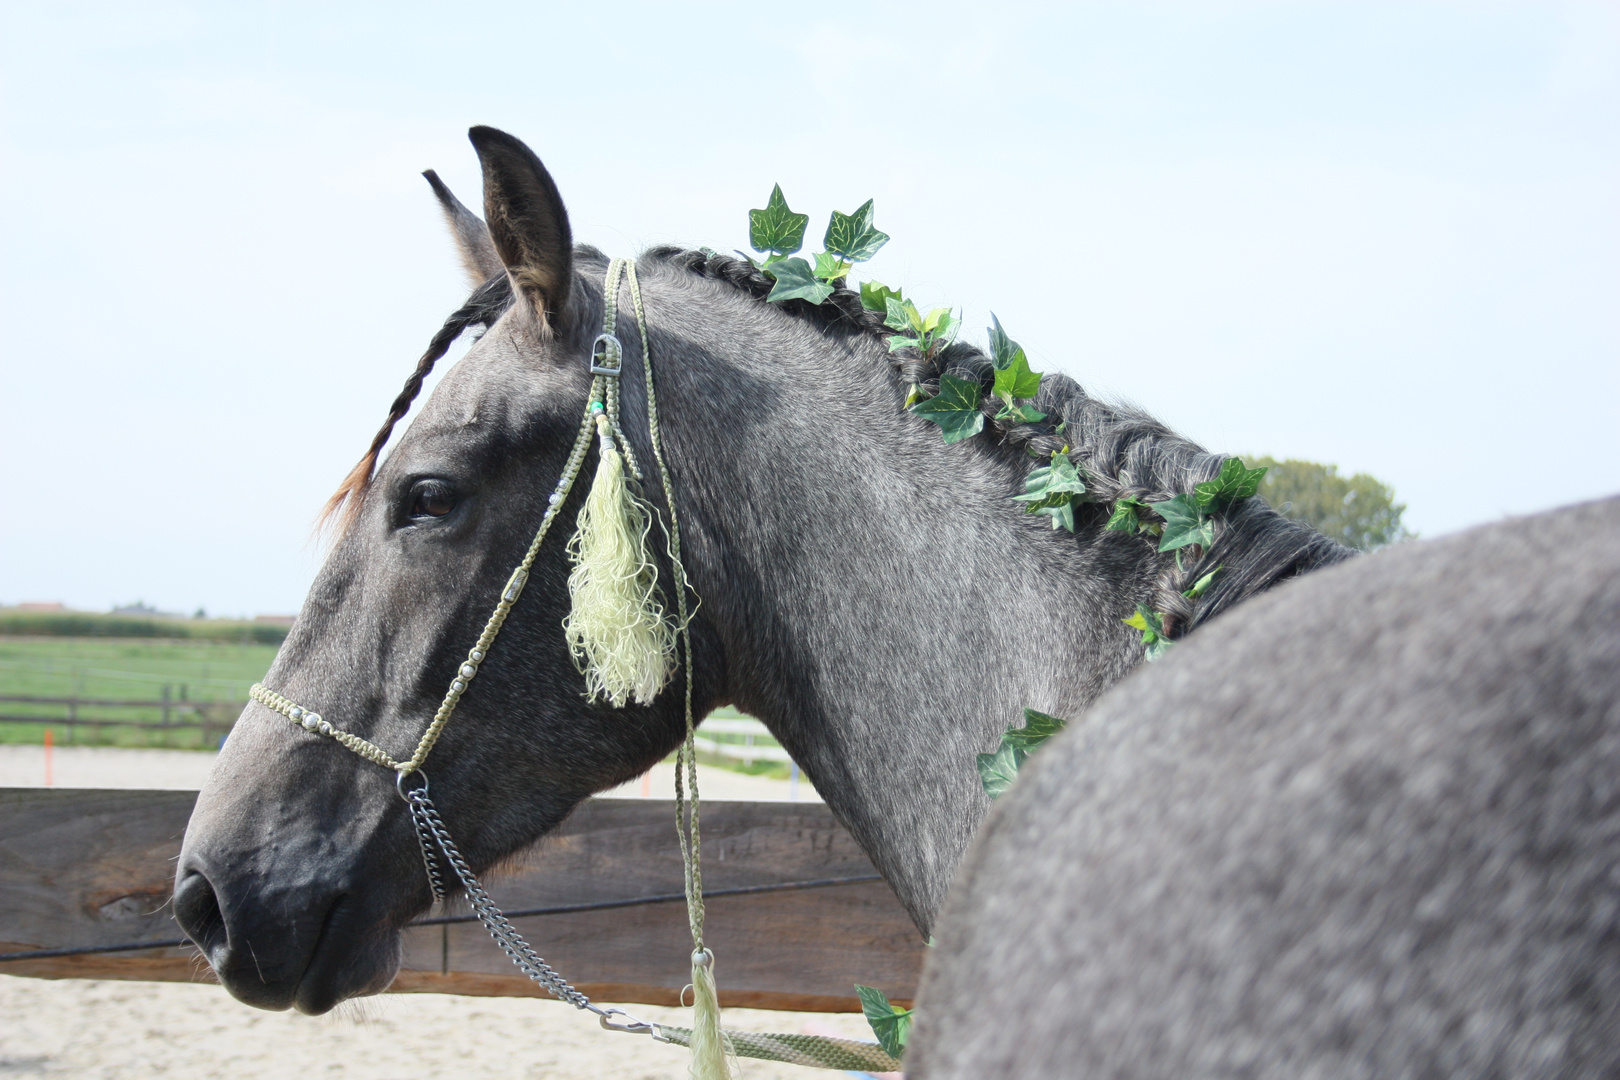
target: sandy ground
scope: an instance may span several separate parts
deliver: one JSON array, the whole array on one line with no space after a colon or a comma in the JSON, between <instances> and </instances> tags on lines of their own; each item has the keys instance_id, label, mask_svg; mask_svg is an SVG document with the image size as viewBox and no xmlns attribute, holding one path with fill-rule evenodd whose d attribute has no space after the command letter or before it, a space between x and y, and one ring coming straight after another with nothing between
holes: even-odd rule
<instances>
[{"instance_id":1,"label":"sandy ground","mask_svg":"<svg viewBox=\"0 0 1620 1080\"><path fill-rule=\"evenodd\" d=\"M88 1080L212 1080L312 1080L326 1076L355 1080L425 1080L451 1076L482 1080L540 1080L544 1078L600 1078L604 1080L685 1080L686 1052L649 1038L603 1032L591 1017L555 1001L390 994L347 1004L325 1018L263 1012L237 1003L216 985L31 979L0 975L0 1077L73 1077ZM215 755L202 752L65 747L53 750L52 778L56 786L193 789L205 780ZM724 1023L738 1029L815 1033L865 1039L873 1037L861 1016L729 1010ZM710 799L817 800L813 787L704 767L700 771L701 791ZM43 786L45 759L41 747L0 746L0 786ZM838 1074L744 1059L740 1066L742 1080L806 1080ZM644 779L611 793L623 797L673 797L673 768L666 762ZM626 1006L643 1019L680 1023L679 1010Z\"/></svg>"},{"instance_id":2,"label":"sandy ground","mask_svg":"<svg viewBox=\"0 0 1620 1080\"><path fill-rule=\"evenodd\" d=\"M604 1032L590 1016L555 1001L390 994L348 1004L324 1018L258 1011L236 1002L217 986L74 980L50 981L0 976L0 1077L72 1077L87 1080L214 1080L319 1080L431 1080L442 1076L479 1080L549 1080L553 1078L595 1078L599 1080L685 1080L687 1052L644 1037ZM860 1016L727 1010L725 1025L739 1029L818 1033L870 1040L871 1034ZM740 1062L740 1080L806 1080L847 1075L746 1059ZM644 1020L679 1022L678 1009L626 1006Z\"/></svg>"}]
</instances>

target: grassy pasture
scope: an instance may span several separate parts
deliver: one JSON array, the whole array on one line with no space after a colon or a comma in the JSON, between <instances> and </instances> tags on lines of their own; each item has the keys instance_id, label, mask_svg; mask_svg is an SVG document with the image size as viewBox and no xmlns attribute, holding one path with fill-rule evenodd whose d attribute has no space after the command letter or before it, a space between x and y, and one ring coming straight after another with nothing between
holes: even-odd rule
<instances>
[{"instance_id":1,"label":"grassy pasture","mask_svg":"<svg viewBox=\"0 0 1620 1080\"><path fill-rule=\"evenodd\" d=\"M168 688L171 719L184 724L200 718L180 705L207 703L204 715L212 722L230 723L247 702L246 689L267 672L279 645L197 638L121 637L0 636L0 695L158 702ZM184 749L214 749L219 734L193 730L162 731L148 728L67 726L68 705L0 701L0 716L54 717L57 723L0 723L0 743L40 745L49 726L58 745L95 745ZM753 775L787 779L791 770L786 763L758 759L748 762L700 750L699 761ZM80 719L162 722L162 706L108 708L81 704L74 710ZM705 737L713 742L741 746L749 736L705 730ZM728 705L712 713L715 719L740 720L744 715ZM755 746L775 748L776 741L766 735L753 735Z\"/></svg>"},{"instance_id":2,"label":"grassy pasture","mask_svg":"<svg viewBox=\"0 0 1620 1080\"><path fill-rule=\"evenodd\" d=\"M195 721L199 715L179 707L183 704L205 704L209 721L231 722L246 702L246 688L266 672L279 646L273 644L231 642L202 638L109 637L0 636L0 695L160 702L167 687L173 722ZM46 727L52 727L59 744L213 748L218 738L195 730L161 731L131 727L78 727L70 733L65 724L0 723L0 743L41 743ZM74 710L80 719L162 722L164 710L158 705L142 708L110 708L81 705ZM0 715L68 719L68 705L0 701Z\"/></svg>"}]
</instances>

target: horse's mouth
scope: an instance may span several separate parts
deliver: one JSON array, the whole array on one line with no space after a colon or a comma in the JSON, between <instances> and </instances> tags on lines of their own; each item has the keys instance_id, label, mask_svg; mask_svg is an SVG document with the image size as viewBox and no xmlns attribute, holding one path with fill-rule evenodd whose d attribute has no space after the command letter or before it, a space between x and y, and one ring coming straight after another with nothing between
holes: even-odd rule
<instances>
[{"instance_id":1,"label":"horse's mouth","mask_svg":"<svg viewBox=\"0 0 1620 1080\"><path fill-rule=\"evenodd\" d=\"M307 965L297 983L291 1004L300 1012L311 1015L323 1014L348 998L379 993L387 989L397 973L401 957L401 934L381 920L367 917L352 897L344 895L329 908Z\"/></svg>"},{"instance_id":2,"label":"horse's mouth","mask_svg":"<svg viewBox=\"0 0 1620 1080\"><path fill-rule=\"evenodd\" d=\"M320 911L312 909L299 918L252 917L253 904L235 905L234 918L226 918L212 884L202 873L188 873L175 892L175 918L208 960L221 984L238 1000L259 1008L278 1011L292 1008L309 1015L321 1015L348 998L378 993L390 986L401 962L400 934L387 918L366 911L366 906L350 894L338 894Z\"/></svg>"}]
</instances>

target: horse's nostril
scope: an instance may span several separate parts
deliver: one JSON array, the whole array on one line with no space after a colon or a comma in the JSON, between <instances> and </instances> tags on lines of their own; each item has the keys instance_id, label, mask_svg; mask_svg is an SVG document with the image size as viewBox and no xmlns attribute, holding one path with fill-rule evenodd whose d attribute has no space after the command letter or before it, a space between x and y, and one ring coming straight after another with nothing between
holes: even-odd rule
<instances>
[{"instance_id":1,"label":"horse's nostril","mask_svg":"<svg viewBox=\"0 0 1620 1080\"><path fill-rule=\"evenodd\" d=\"M193 870L181 881L174 894L174 916L178 924L206 956L211 956L214 950L226 944L224 919L213 887L202 873Z\"/></svg>"}]
</instances>

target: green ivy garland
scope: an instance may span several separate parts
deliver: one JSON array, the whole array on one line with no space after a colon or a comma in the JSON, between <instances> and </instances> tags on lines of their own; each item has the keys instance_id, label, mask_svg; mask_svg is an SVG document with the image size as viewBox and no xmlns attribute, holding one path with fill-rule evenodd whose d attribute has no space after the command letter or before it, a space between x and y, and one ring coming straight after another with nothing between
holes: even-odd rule
<instances>
[{"instance_id":1,"label":"green ivy garland","mask_svg":"<svg viewBox=\"0 0 1620 1080\"><path fill-rule=\"evenodd\" d=\"M869 199L850 215L833 211L814 263L796 255L802 249L809 216L792 212L778 183L763 209L749 210L750 244L764 259L744 258L775 281L767 301L803 300L820 305L860 262L869 261L891 238L873 225L874 201ZM1207 549L1214 544L1216 518L1240 500L1254 496L1267 469L1250 469L1236 457L1225 460L1218 476L1168 500L1146 503L1127 496L1106 505L1110 512L1105 528L1156 541L1158 553L1175 552L1179 568L1183 548ZM900 291L871 280L858 285L862 306L884 315L884 325L897 332L888 338L889 350L915 349L930 360L955 338L961 324L950 308L936 308L924 313ZM1082 470L1066 445L1028 474L1024 492L1011 497L1025 504L1025 512L1049 516L1052 527L1076 531L1075 507L1093 501ZM1033 406L1044 375L1031 370L1025 350L1008 336L994 313L988 333L993 379L988 393L1002 402L995 419L1034 423L1048 418ZM939 426L946 444L957 443L983 432L985 386L944 371L932 396L913 384L902 407ZM1140 605L1125 623L1141 633L1148 661L1159 659L1174 643L1164 627L1165 614ZM1195 601L1207 591L1221 567L1213 569L1182 594Z\"/></svg>"}]
</instances>

